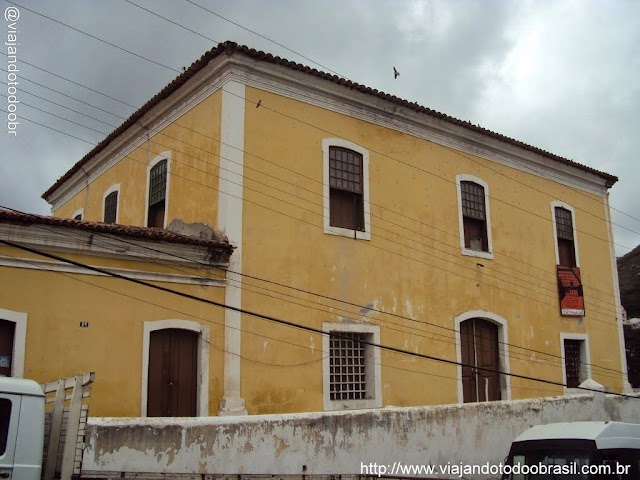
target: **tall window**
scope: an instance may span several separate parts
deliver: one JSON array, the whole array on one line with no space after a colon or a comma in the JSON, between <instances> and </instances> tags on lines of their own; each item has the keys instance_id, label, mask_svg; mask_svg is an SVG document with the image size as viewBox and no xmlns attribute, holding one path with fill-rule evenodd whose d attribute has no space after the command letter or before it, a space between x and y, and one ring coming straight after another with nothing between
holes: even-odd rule
<instances>
[{"instance_id":1,"label":"tall window","mask_svg":"<svg viewBox=\"0 0 640 480\"><path fill-rule=\"evenodd\" d=\"M464 245L466 249L481 252L489 252L488 232L487 223L487 215L485 201L485 192L484 187L476 183L469 181L462 181L460 184L460 190L463 222L464 238Z\"/></svg>"},{"instance_id":2,"label":"tall window","mask_svg":"<svg viewBox=\"0 0 640 480\"><path fill-rule=\"evenodd\" d=\"M580 340L574 340L564 339L565 364L566 382L567 387L572 388L578 387L582 383L581 374L581 347L583 342Z\"/></svg>"},{"instance_id":3,"label":"tall window","mask_svg":"<svg viewBox=\"0 0 640 480\"><path fill-rule=\"evenodd\" d=\"M329 353L323 361L323 370L324 380L323 385L325 410L357 409L362 408L378 408L382 406L380 378L380 356L379 347L374 346L379 343L379 327L371 325L330 323L325 323L322 328L328 334L323 336L323 350Z\"/></svg>"},{"instance_id":4,"label":"tall window","mask_svg":"<svg viewBox=\"0 0 640 480\"><path fill-rule=\"evenodd\" d=\"M588 338L586 334L570 333L560 333L561 347L561 351L563 359L563 378L566 385L565 392L568 393L581 392L575 389L591 376L590 356L588 346Z\"/></svg>"},{"instance_id":5,"label":"tall window","mask_svg":"<svg viewBox=\"0 0 640 480\"><path fill-rule=\"evenodd\" d=\"M149 198L147 224L148 227L156 227L163 228L164 226L166 203L167 164L167 160L164 159L151 168L149 176Z\"/></svg>"},{"instance_id":6,"label":"tall window","mask_svg":"<svg viewBox=\"0 0 640 480\"><path fill-rule=\"evenodd\" d=\"M573 220L573 216L571 211L562 207L554 207L558 253L558 261L560 265L571 267L576 267L577 265L574 241Z\"/></svg>"},{"instance_id":7,"label":"tall window","mask_svg":"<svg viewBox=\"0 0 640 480\"><path fill-rule=\"evenodd\" d=\"M329 174L330 196L330 226L346 228L350 230L364 231L363 171L363 162L362 155L354 151L345 148L332 146L329 150Z\"/></svg>"},{"instance_id":8,"label":"tall window","mask_svg":"<svg viewBox=\"0 0 640 480\"><path fill-rule=\"evenodd\" d=\"M104 202L104 223L116 223L117 217L118 191L113 191L106 196Z\"/></svg>"},{"instance_id":9,"label":"tall window","mask_svg":"<svg viewBox=\"0 0 640 480\"><path fill-rule=\"evenodd\" d=\"M372 342L371 334L356 332L332 332L330 338L330 400L359 400L371 397L371 392L367 393L367 374L365 349L369 346L365 342Z\"/></svg>"}]
</instances>

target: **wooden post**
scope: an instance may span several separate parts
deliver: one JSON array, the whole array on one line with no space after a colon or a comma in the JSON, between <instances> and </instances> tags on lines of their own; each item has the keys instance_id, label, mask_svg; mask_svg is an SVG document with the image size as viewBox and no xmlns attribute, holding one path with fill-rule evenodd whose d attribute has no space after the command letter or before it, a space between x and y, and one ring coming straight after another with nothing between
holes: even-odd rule
<instances>
[{"instance_id":1,"label":"wooden post","mask_svg":"<svg viewBox=\"0 0 640 480\"><path fill-rule=\"evenodd\" d=\"M58 456L60 437L62 426L64 407L64 402L66 394L64 380L58 381L51 419L49 442L47 453L47 459L45 467L43 480L51 480L54 478Z\"/></svg>"},{"instance_id":2,"label":"wooden post","mask_svg":"<svg viewBox=\"0 0 640 480\"><path fill-rule=\"evenodd\" d=\"M75 459L80 418L82 406L83 390L83 375L77 375L75 378L75 384L73 388L69 410L64 449L60 480L71 480L73 473Z\"/></svg>"}]
</instances>

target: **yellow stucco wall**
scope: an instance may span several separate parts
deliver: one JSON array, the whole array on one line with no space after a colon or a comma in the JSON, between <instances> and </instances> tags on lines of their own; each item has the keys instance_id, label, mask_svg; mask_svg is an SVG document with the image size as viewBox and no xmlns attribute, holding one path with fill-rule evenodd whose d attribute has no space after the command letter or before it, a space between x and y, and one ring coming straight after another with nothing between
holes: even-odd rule
<instances>
[{"instance_id":1,"label":"yellow stucco wall","mask_svg":"<svg viewBox=\"0 0 640 480\"><path fill-rule=\"evenodd\" d=\"M221 94L218 90L126 156L89 184L89 188L84 188L72 198L53 212L56 217L69 218L79 209L84 208L84 221L103 221L104 193L113 185L120 183L121 187L119 198L119 224L146 226L145 212L147 188L147 165L166 151L171 152L170 170L168 183L169 195L167 210L167 225L172 219L179 218L186 222L203 222L213 227L217 224L217 211L219 160L219 148Z\"/></svg>"},{"instance_id":2,"label":"yellow stucco wall","mask_svg":"<svg viewBox=\"0 0 640 480\"><path fill-rule=\"evenodd\" d=\"M381 344L456 362L455 317L471 310L485 310L505 320L509 345L509 365L511 373L562 382L561 333L588 333L591 364L611 370L593 367L592 378L615 391L621 391L621 364L614 304L614 293L604 199L500 164L301 102L247 87L247 107L252 107L259 99L266 108L246 108L245 119L243 233L243 272L248 275L301 289L297 291L246 276L243 280L242 306L246 309L316 328L345 319L381 325ZM283 326L245 315L242 327L241 391L250 414L322 410L322 339L319 334ZM322 139L343 138L368 149L371 211L371 240L356 240L322 233L323 158ZM151 153L172 150L169 217L216 224L219 143L171 125L164 130L192 147L164 139L161 147L151 142ZM381 361L383 405L407 406L458 402L456 365L383 351ZM554 199L575 207L575 223L587 314L582 321L559 314L551 204ZM489 184L494 259L462 256L459 242L458 203L455 181L458 174L474 175ZM120 223L144 225L147 149L146 143L130 155L138 161L124 159L90 185L85 220L100 220L103 193L112 183L122 183ZM221 98L217 92L178 120L219 139ZM561 394L563 388L511 377L511 399ZM67 218L86 201L83 191L54 213ZM179 152L183 150L205 161L207 173L192 169L196 160ZM359 309L330 299L340 299L386 313ZM316 292L328 298L317 297L301 291Z\"/></svg>"},{"instance_id":3,"label":"yellow stucco wall","mask_svg":"<svg viewBox=\"0 0 640 480\"><path fill-rule=\"evenodd\" d=\"M269 108L245 110L245 170L243 259L244 273L361 305L373 305L376 310L392 313L415 321L374 312L363 317L355 307L288 290L310 309L248 291L256 281L247 278L242 300L245 308L319 328L344 316L381 325L381 344L455 361L455 316L471 310L487 310L506 320L509 343L523 348L509 347L511 373L562 382L560 333L588 333L591 363L616 372L593 368L592 378L614 390L621 389L620 358L614 305L610 254L603 199L493 162L290 99L248 87L249 104L259 99ZM243 334L242 392L251 413L322 410L322 337L246 317L242 328L255 334ZM372 237L370 241L349 239L322 233L322 139L344 138L369 150L369 165ZM457 402L456 366L382 351L382 404L401 406ZM564 201L576 209L577 240L587 313L583 321L559 315L551 205L552 200ZM460 255L456 178L458 174L475 175L489 184L494 256L492 260ZM512 399L562 393L562 387L511 378ZM286 290L263 282L261 286L276 291ZM265 173L246 170L248 165ZM289 117L305 120L311 127ZM269 188L250 179L274 186Z\"/></svg>"},{"instance_id":4,"label":"yellow stucco wall","mask_svg":"<svg viewBox=\"0 0 640 480\"><path fill-rule=\"evenodd\" d=\"M224 348L223 331L224 316L221 309L207 304L165 293L119 279L83 274L2 267L0 271L0 309L27 313L26 345L24 377L44 382L91 371L95 372L96 380L92 388L90 406L91 416L139 416L141 407L143 339L144 323L165 320L184 320L196 322L209 328L210 338L209 361L209 402L211 414L215 414L222 392L223 352ZM65 253L63 257L97 266L182 275L189 274L220 278L220 270L196 270L180 266L177 271L165 265L141 268L141 262L93 257ZM224 302L224 287L179 284L170 282L149 282L218 302ZM0 255L35 260L44 260L37 256L2 245ZM90 322L87 328L79 327L82 321Z\"/></svg>"}]
</instances>

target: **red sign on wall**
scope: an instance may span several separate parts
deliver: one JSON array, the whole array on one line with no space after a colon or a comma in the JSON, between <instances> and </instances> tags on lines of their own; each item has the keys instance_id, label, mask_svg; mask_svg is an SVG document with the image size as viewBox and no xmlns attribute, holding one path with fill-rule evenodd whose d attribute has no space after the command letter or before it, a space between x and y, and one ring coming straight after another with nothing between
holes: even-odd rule
<instances>
[{"instance_id":1,"label":"red sign on wall","mask_svg":"<svg viewBox=\"0 0 640 480\"><path fill-rule=\"evenodd\" d=\"M561 315L566 316L584 316L585 312L582 283L581 285L580 269L577 267L569 267L558 265L557 270Z\"/></svg>"}]
</instances>

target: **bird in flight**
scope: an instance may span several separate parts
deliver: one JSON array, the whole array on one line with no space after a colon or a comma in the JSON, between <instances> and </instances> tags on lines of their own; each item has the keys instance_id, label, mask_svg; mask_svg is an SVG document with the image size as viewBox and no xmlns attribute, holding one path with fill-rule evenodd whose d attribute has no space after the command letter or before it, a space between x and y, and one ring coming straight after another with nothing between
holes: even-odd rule
<instances>
[{"instance_id":1,"label":"bird in flight","mask_svg":"<svg viewBox=\"0 0 640 480\"><path fill-rule=\"evenodd\" d=\"M400 74L398 70L397 70L395 66L393 67L394 75L394 79L398 79L397 78Z\"/></svg>"},{"instance_id":2,"label":"bird in flight","mask_svg":"<svg viewBox=\"0 0 640 480\"><path fill-rule=\"evenodd\" d=\"M256 108L258 108L261 104L261 100L262 99L258 100L257 105L256 103Z\"/></svg>"}]
</instances>

